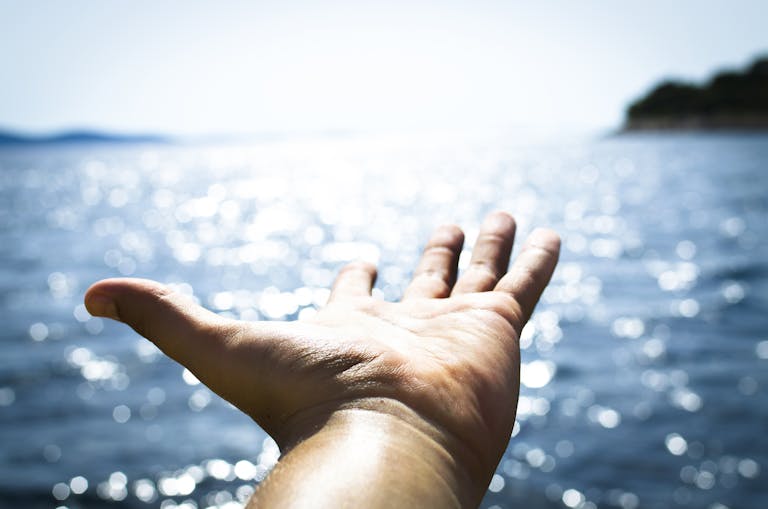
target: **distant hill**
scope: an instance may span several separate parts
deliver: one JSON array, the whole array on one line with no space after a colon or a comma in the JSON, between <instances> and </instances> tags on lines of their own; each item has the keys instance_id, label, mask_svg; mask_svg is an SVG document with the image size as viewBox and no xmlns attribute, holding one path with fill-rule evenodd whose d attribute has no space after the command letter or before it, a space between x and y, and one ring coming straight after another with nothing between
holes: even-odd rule
<instances>
[{"instance_id":1,"label":"distant hill","mask_svg":"<svg viewBox=\"0 0 768 509\"><path fill-rule=\"evenodd\" d=\"M742 72L729 71L718 73L706 83L701 85L676 81L667 81L658 85L647 95L632 103L627 111L624 129L629 131L675 129L768 129L768 55L758 59Z\"/></svg>"},{"instance_id":2,"label":"distant hill","mask_svg":"<svg viewBox=\"0 0 768 509\"><path fill-rule=\"evenodd\" d=\"M72 131L49 135L37 136L25 135L8 131L0 131L0 146L7 145L54 144L90 144L123 143L167 143L171 141L169 138L153 135L122 135L92 131Z\"/></svg>"}]
</instances>

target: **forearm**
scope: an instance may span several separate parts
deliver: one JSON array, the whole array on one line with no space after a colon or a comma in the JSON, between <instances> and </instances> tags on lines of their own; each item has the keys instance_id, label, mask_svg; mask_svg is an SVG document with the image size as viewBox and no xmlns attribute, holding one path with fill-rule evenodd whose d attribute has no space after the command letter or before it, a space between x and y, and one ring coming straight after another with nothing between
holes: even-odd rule
<instances>
[{"instance_id":1,"label":"forearm","mask_svg":"<svg viewBox=\"0 0 768 509\"><path fill-rule=\"evenodd\" d=\"M384 402L388 409L384 412L368 409L352 408L336 411L311 434L291 448L283 457L270 475L262 482L248 508L286 508L387 507L410 508L435 507L477 507L484 491L485 475L478 476L472 471L471 460L462 458L460 453L453 451L439 431L396 403Z\"/></svg>"}]
</instances>

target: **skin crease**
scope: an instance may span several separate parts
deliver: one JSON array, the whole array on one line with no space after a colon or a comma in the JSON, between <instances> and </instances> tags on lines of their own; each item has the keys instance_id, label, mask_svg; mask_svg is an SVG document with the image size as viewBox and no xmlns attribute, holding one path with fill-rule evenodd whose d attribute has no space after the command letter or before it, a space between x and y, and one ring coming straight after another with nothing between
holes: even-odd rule
<instances>
[{"instance_id":1,"label":"skin crease","mask_svg":"<svg viewBox=\"0 0 768 509\"><path fill-rule=\"evenodd\" d=\"M242 322L221 318L157 282L138 279L107 279L92 285L84 300L90 313L123 321L191 371L210 388L254 419L279 445L283 455L275 468L258 488L248 507L477 507L507 445L514 422L519 388L519 335L557 265L560 241L551 230L537 229L530 236L508 271L515 229L514 218L501 211L487 216L480 230L469 266L457 280L457 265L465 236L457 226L442 226L432 234L401 302L385 302L370 296L376 273L372 265L356 261L342 269L334 284L328 304L309 319L295 322Z\"/></svg>"}]
</instances>

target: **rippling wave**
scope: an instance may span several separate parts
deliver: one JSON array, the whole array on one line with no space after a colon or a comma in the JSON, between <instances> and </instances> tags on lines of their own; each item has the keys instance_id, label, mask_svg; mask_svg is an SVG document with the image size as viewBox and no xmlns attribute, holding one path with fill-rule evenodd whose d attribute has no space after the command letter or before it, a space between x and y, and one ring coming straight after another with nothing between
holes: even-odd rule
<instances>
[{"instance_id":1,"label":"rippling wave","mask_svg":"<svg viewBox=\"0 0 768 509\"><path fill-rule=\"evenodd\" d=\"M488 210L504 209L516 214L521 238L535 225L548 225L563 233L561 265L523 336L522 391L514 434L482 507L661 508L766 508L768 339L766 331L768 244L768 137L761 135L643 136L529 146L503 139L372 137L284 140L247 146L78 146L0 150L0 301L4 319L0 350L0 504L21 507L240 507L280 457L275 443L246 418L125 327L89 316L82 304L83 290L96 279L121 275L153 278L174 285L217 313L243 319L291 320L311 313L325 302L334 273L344 262L361 257L381 265L376 293L383 299L398 299L431 228L452 221L466 228L470 248L479 221Z\"/></svg>"}]
</instances>

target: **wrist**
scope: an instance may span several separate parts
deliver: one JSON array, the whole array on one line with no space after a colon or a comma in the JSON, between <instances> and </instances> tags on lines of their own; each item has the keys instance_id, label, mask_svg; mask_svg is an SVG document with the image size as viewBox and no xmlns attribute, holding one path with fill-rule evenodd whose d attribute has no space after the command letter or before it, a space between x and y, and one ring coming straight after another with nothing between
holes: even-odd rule
<instances>
[{"instance_id":1,"label":"wrist","mask_svg":"<svg viewBox=\"0 0 768 509\"><path fill-rule=\"evenodd\" d=\"M496 465L491 465L458 438L401 402L386 398L365 398L333 405L332 409L316 408L292 416L283 428L283 433L276 438L287 461L291 461L291 456L305 456L308 450L323 449L326 445L343 450L344 461L354 465L355 473L362 473L367 468L371 469L369 482L383 484L397 491L401 496L414 495L414 506L426 506L425 501L436 492L441 496L440 506L475 507L479 504ZM352 482L352 477L347 474L346 479ZM390 500L383 506L392 506ZM319 468L325 462L321 458Z\"/></svg>"}]
</instances>

